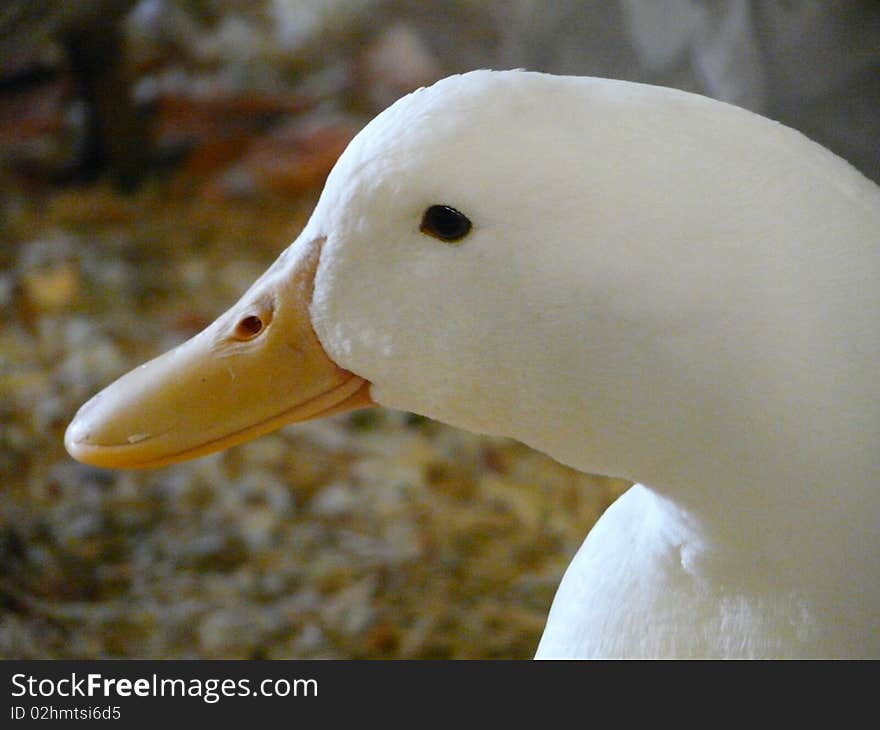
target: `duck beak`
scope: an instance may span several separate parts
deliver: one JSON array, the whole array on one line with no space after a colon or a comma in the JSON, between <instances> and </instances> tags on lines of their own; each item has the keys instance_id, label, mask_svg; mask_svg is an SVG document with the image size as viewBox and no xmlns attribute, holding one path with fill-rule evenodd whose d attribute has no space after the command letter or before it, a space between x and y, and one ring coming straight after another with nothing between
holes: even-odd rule
<instances>
[{"instance_id":1,"label":"duck beak","mask_svg":"<svg viewBox=\"0 0 880 730\"><path fill-rule=\"evenodd\" d=\"M114 468L154 467L199 457L256 437L290 423L372 405L367 381L336 365L327 355L312 328L309 308L323 239L295 242L251 288L238 303L197 336L127 374L96 395L79 410L65 433L65 447L76 460L96 466Z\"/></svg>"}]
</instances>

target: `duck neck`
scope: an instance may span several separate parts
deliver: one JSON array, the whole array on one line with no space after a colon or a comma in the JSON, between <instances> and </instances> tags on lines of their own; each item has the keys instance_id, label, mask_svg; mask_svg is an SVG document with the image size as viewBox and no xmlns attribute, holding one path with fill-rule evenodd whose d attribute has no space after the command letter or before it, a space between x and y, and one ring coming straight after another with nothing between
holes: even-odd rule
<instances>
[{"instance_id":1,"label":"duck neck","mask_svg":"<svg viewBox=\"0 0 880 730\"><path fill-rule=\"evenodd\" d=\"M813 596L818 601L830 606L842 596L874 595L863 604L876 606L880 595L880 570L876 561L880 551L880 498L865 474L851 469L825 470L813 462L808 472L793 464L760 473L749 465L726 477L722 471L716 479L702 482L679 475L682 480L672 484L662 480L648 487L657 497L657 503L678 531L678 541L691 545L691 555L700 555L708 573L714 568L721 576L742 575L746 588L751 580L765 591L767 586L792 594Z\"/></svg>"},{"instance_id":2,"label":"duck neck","mask_svg":"<svg viewBox=\"0 0 880 730\"><path fill-rule=\"evenodd\" d=\"M678 421L651 422L646 408L639 422L609 418L607 430L589 432L576 442L532 443L563 462L587 472L613 474L647 486L680 532L680 538L725 562L738 561L744 571L754 571L759 564L791 585L816 583L816 575L822 575L839 591L847 584L863 584L880 593L880 490L875 482L880 469L867 423L854 424L831 410L820 429L811 429L803 409L799 419L766 414L766 423L744 421L740 400L723 409L716 399L713 412L687 409ZM671 401L666 409L655 409L658 413L675 412ZM857 409L842 409L842 413L858 413Z\"/></svg>"}]
</instances>

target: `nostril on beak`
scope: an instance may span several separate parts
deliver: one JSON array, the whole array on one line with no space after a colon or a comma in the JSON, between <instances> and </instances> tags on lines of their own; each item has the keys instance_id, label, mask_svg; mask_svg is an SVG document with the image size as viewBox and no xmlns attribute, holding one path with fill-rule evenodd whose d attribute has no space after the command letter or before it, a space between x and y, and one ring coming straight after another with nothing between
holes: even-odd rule
<instances>
[{"instance_id":1,"label":"nostril on beak","mask_svg":"<svg viewBox=\"0 0 880 730\"><path fill-rule=\"evenodd\" d=\"M235 338L239 340L244 341L252 339L261 333L264 328L264 322L258 315L249 315L240 320L236 326L234 334Z\"/></svg>"}]
</instances>

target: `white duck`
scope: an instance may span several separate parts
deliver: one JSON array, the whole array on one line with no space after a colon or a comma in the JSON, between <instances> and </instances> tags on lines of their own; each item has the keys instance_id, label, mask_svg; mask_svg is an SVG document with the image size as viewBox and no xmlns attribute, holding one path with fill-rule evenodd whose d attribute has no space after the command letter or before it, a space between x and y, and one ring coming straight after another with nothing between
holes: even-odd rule
<instances>
[{"instance_id":1,"label":"white duck","mask_svg":"<svg viewBox=\"0 0 880 730\"><path fill-rule=\"evenodd\" d=\"M846 163L795 131L735 107L675 90L601 79L480 71L444 80L398 101L366 127L340 158L302 235L229 311L197 337L118 380L82 408L66 434L66 446L75 458L105 467L151 466L198 456L291 422L373 403L414 411L472 431L512 436L578 469L642 481L614 503L590 533L562 580L538 652L539 657L665 656L790 657L880 657L880 190Z\"/></svg>"}]
</instances>

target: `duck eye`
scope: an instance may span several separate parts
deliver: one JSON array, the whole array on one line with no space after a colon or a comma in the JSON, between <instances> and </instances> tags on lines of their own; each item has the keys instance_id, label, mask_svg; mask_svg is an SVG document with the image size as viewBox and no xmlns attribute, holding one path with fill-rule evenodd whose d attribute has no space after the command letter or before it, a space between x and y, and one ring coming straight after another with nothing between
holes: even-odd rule
<instances>
[{"instance_id":1,"label":"duck eye","mask_svg":"<svg viewBox=\"0 0 880 730\"><path fill-rule=\"evenodd\" d=\"M240 320L236 326L234 333L235 340L246 341L252 339L261 333L264 328L264 322L258 315L249 315Z\"/></svg>"},{"instance_id":2,"label":"duck eye","mask_svg":"<svg viewBox=\"0 0 880 730\"><path fill-rule=\"evenodd\" d=\"M466 216L456 209L446 205L432 205L425 210L421 223L420 230L424 233L445 241L458 241L467 235L470 231L472 226L471 222Z\"/></svg>"}]
</instances>

